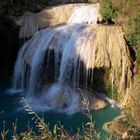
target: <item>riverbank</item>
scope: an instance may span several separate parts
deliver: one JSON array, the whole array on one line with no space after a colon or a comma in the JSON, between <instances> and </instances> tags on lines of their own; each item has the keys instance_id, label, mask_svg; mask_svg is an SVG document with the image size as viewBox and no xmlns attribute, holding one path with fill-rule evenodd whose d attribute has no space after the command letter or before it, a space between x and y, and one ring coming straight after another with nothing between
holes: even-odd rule
<instances>
[{"instance_id":1,"label":"riverbank","mask_svg":"<svg viewBox=\"0 0 140 140\"><path fill-rule=\"evenodd\" d=\"M119 136L122 135L122 132L121 131L119 131L120 125L121 124L120 122L122 121L120 120L120 116L117 116L116 118L111 121L111 122L107 122L103 125L103 129L104 131L109 134L113 134L113 133L119 135ZM119 123L115 123L117 121L117 122L120 121ZM115 124L114 123L115 123Z\"/></svg>"},{"instance_id":2,"label":"riverbank","mask_svg":"<svg viewBox=\"0 0 140 140\"><path fill-rule=\"evenodd\" d=\"M129 125L127 121L128 121L126 117L126 114L125 116L122 112L121 115L117 117L110 122L108 122L103 125L103 129L106 133L111 134L117 135L119 137L124 140L139 140L140 138L140 128L135 125L130 124Z\"/></svg>"}]
</instances>

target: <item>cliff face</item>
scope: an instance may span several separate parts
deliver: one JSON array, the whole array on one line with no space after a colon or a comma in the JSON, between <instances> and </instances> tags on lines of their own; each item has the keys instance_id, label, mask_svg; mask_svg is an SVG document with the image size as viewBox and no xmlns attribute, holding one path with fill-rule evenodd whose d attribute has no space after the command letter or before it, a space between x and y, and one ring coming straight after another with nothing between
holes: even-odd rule
<instances>
[{"instance_id":1,"label":"cliff face","mask_svg":"<svg viewBox=\"0 0 140 140\"><path fill-rule=\"evenodd\" d=\"M96 29L96 38L94 42L93 46L95 53L95 67L102 68L108 68L108 77L104 80L109 80L114 87L115 89L115 85L118 90L119 95L117 95L118 100L119 100L121 103L124 98L121 97L124 97L126 94L129 87L130 89L131 85L132 71L133 69L132 62L128 47L126 44L121 27L117 26L98 26ZM114 93L112 90L112 94L114 94ZM112 88L113 91L113 87Z\"/></svg>"}]
</instances>

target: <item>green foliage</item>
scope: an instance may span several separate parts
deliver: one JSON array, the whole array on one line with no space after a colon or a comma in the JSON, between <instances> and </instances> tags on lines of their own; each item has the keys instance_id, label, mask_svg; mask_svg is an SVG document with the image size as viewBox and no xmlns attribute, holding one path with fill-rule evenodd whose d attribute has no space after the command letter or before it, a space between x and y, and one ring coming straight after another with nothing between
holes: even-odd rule
<instances>
[{"instance_id":1,"label":"green foliage","mask_svg":"<svg viewBox=\"0 0 140 140\"><path fill-rule=\"evenodd\" d=\"M93 89L98 92L104 92L104 89L107 79L108 81L110 70L111 69L107 68L103 67L105 68L94 68L93 77L92 85L92 89Z\"/></svg>"},{"instance_id":2,"label":"green foliage","mask_svg":"<svg viewBox=\"0 0 140 140\"><path fill-rule=\"evenodd\" d=\"M21 134L22 140L34 140L34 134L33 130L29 127L28 126L28 131ZM17 138L17 137L16 136L16 138Z\"/></svg>"},{"instance_id":3,"label":"green foliage","mask_svg":"<svg viewBox=\"0 0 140 140\"><path fill-rule=\"evenodd\" d=\"M137 44L137 39L138 41L137 36L137 34L132 33L128 35L127 36L127 41L130 47L136 46Z\"/></svg>"},{"instance_id":4,"label":"green foliage","mask_svg":"<svg viewBox=\"0 0 140 140\"><path fill-rule=\"evenodd\" d=\"M115 14L117 9L115 8L117 7L114 7L111 1L112 0L100 0L100 13L103 19L108 23L112 22L112 19Z\"/></svg>"},{"instance_id":5,"label":"green foliage","mask_svg":"<svg viewBox=\"0 0 140 140\"><path fill-rule=\"evenodd\" d=\"M116 87L114 83L113 85L110 81L106 81L106 82L104 89L105 93L106 91L107 96L115 100L119 99L118 98L118 94L119 95Z\"/></svg>"},{"instance_id":6,"label":"green foliage","mask_svg":"<svg viewBox=\"0 0 140 140\"><path fill-rule=\"evenodd\" d=\"M131 16L131 23L134 30L134 32L139 33L140 33L140 12L134 15L133 16L132 18Z\"/></svg>"},{"instance_id":7,"label":"green foliage","mask_svg":"<svg viewBox=\"0 0 140 140\"><path fill-rule=\"evenodd\" d=\"M95 68L94 71L94 75L92 87L95 91L99 92L103 92L104 93L111 98L117 100L118 98L118 94L119 96L117 89L117 88L114 82L112 83L109 79L109 77L111 70L110 68Z\"/></svg>"},{"instance_id":8,"label":"green foliage","mask_svg":"<svg viewBox=\"0 0 140 140\"><path fill-rule=\"evenodd\" d=\"M51 135L50 131L49 130L48 126L45 122L44 119L39 117L32 109L28 104L26 107L26 112L27 110L28 114L30 114L34 116L32 119L35 120L36 125L40 132L43 132L43 135L49 135L47 134Z\"/></svg>"},{"instance_id":9,"label":"green foliage","mask_svg":"<svg viewBox=\"0 0 140 140\"><path fill-rule=\"evenodd\" d=\"M6 140L6 137L9 131L10 130L6 130L5 125L5 121L3 121L3 131L1 133L1 140Z\"/></svg>"},{"instance_id":10,"label":"green foliage","mask_svg":"<svg viewBox=\"0 0 140 140\"><path fill-rule=\"evenodd\" d=\"M125 122L127 125L127 126L131 127L135 126L135 121L131 113L131 111L126 111L125 114Z\"/></svg>"},{"instance_id":11,"label":"green foliage","mask_svg":"<svg viewBox=\"0 0 140 140\"><path fill-rule=\"evenodd\" d=\"M131 47L138 46L136 45L140 44L140 12L134 15L130 18L130 24L132 28L131 30L133 31L131 33L127 35L127 39L128 43Z\"/></svg>"},{"instance_id":12,"label":"green foliage","mask_svg":"<svg viewBox=\"0 0 140 140\"><path fill-rule=\"evenodd\" d=\"M92 114L89 108L89 103L86 99L83 93L81 91L81 93L83 97L83 102L82 102L85 107L85 110L88 112L84 113L87 117L89 120L89 121L86 125L86 127L84 127L84 133L82 136L81 134L79 138L83 140L99 140L100 138L100 133L96 132L95 128Z\"/></svg>"}]
</instances>

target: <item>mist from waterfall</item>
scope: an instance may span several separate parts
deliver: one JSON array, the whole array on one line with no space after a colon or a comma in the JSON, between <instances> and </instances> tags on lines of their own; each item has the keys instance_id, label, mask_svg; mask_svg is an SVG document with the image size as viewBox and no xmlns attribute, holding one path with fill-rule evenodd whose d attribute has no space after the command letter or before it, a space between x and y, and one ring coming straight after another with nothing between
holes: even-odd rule
<instances>
[{"instance_id":1,"label":"mist from waterfall","mask_svg":"<svg viewBox=\"0 0 140 140\"><path fill-rule=\"evenodd\" d=\"M88 83L92 84L90 78L93 73L92 69L94 65L94 50L91 44L93 44L96 35L95 32L95 27L97 22L98 10L95 4L90 5L86 4L80 5L80 4L74 7L73 12L66 25L53 27L49 27L38 32L29 40L23 45L19 52L15 66L13 82L13 89L19 90L23 90L27 93L25 97L24 102L30 104L35 109L41 111L45 111L51 109L70 114L72 114L84 108L81 102L82 96L77 89L81 86L86 90L88 86Z\"/></svg>"}]
</instances>

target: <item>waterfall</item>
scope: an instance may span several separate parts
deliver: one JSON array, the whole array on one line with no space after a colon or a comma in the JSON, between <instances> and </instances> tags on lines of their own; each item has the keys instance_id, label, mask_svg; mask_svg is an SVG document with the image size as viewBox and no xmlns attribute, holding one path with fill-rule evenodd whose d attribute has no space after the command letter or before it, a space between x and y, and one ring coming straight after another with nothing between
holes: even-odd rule
<instances>
[{"instance_id":1,"label":"waterfall","mask_svg":"<svg viewBox=\"0 0 140 140\"><path fill-rule=\"evenodd\" d=\"M88 87L89 77L91 77L93 65L94 65L94 50L91 44L93 44L96 35L95 32L95 28L97 20L98 11L95 5L83 4L85 5L78 5L74 8L73 12L66 25L53 27L49 27L38 32L29 40L22 46L19 52L15 66L13 82L13 88L17 90L22 89L26 92L26 96L25 100L35 105L35 109L44 109L44 103L45 105L45 109L55 109L69 113L73 113L81 109L81 96L76 89L81 85L86 88ZM41 108L38 102L38 99L41 100Z\"/></svg>"},{"instance_id":2,"label":"waterfall","mask_svg":"<svg viewBox=\"0 0 140 140\"><path fill-rule=\"evenodd\" d=\"M68 21L68 23L78 23L82 24L80 23L87 24L96 24L97 22L98 11L96 6L92 4L90 5L86 4L88 5L82 5L76 6L71 16Z\"/></svg>"}]
</instances>

